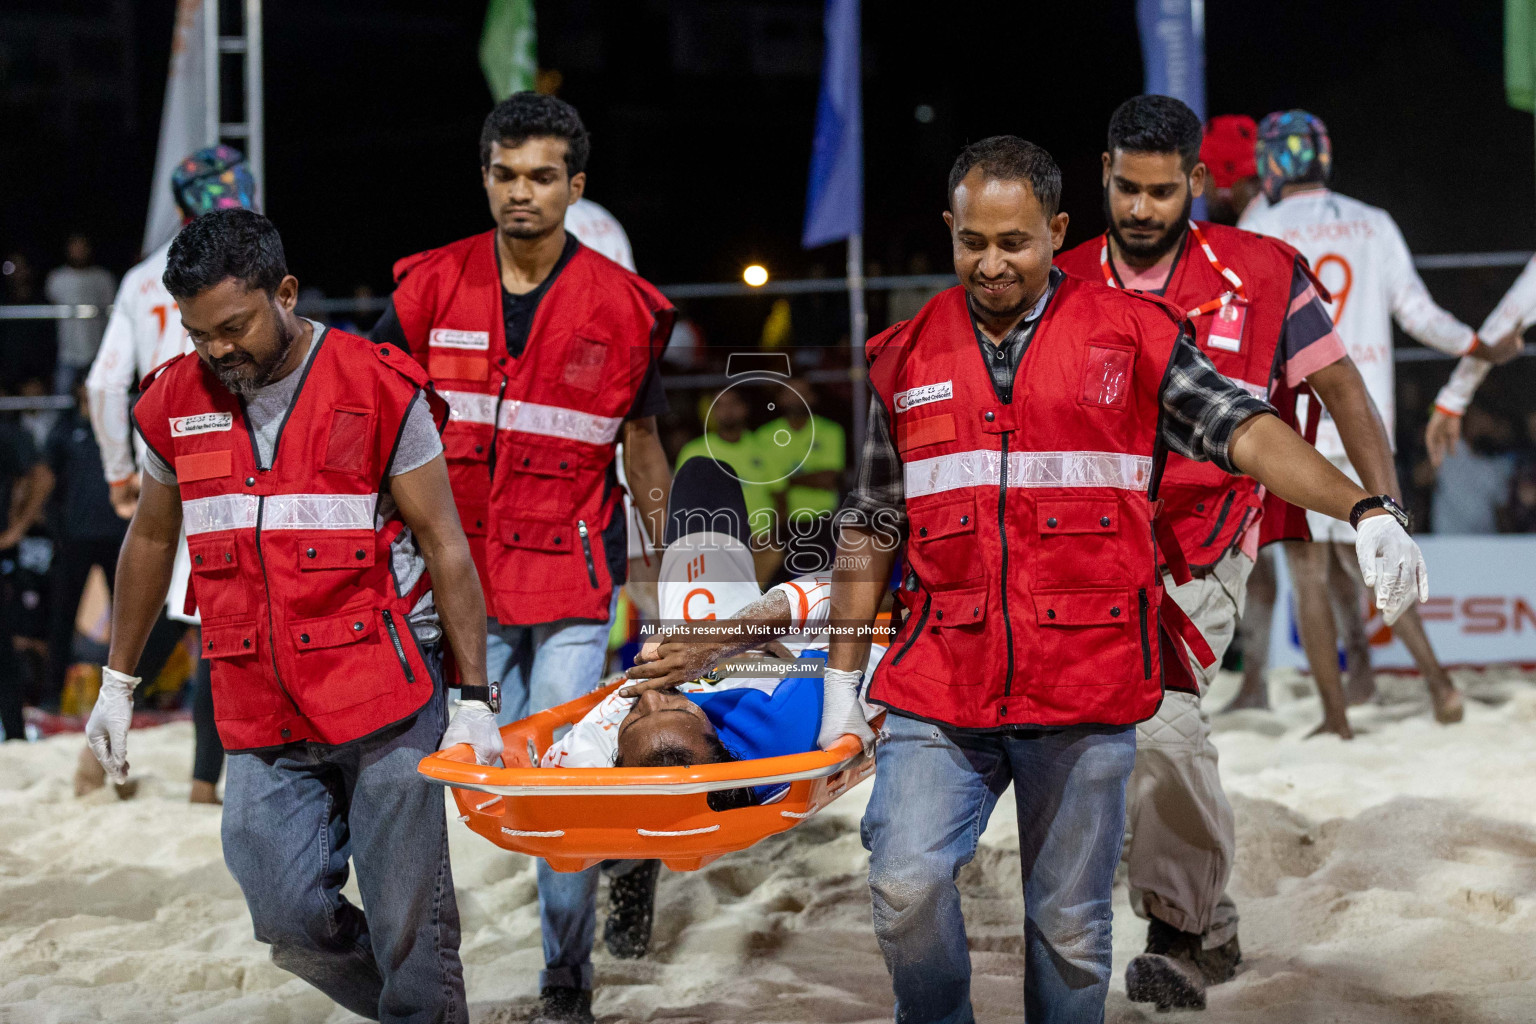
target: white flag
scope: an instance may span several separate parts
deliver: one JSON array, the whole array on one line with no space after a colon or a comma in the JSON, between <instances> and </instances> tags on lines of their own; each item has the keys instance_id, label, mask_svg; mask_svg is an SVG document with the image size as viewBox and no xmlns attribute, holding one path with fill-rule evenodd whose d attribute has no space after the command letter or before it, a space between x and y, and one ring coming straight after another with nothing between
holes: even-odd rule
<instances>
[{"instance_id":1,"label":"white flag","mask_svg":"<svg viewBox=\"0 0 1536 1024\"><path fill-rule=\"evenodd\" d=\"M178 164L193 152L211 143L205 137L205 98L202 0L179 0L149 208L143 247L145 253L152 252L175 236L181 222L181 213L171 193L170 179Z\"/></svg>"}]
</instances>

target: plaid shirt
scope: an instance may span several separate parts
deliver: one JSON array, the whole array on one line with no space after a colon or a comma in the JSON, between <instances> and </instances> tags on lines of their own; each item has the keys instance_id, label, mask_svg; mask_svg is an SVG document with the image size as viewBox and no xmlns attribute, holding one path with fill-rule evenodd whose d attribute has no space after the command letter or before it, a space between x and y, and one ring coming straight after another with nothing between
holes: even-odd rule
<instances>
[{"instance_id":1,"label":"plaid shirt","mask_svg":"<svg viewBox=\"0 0 1536 1024\"><path fill-rule=\"evenodd\" d=\"M1158 429L1162 440L1170 451L1197 461L1211 461L1226 472L1240 473L1230 460L1230 438L1239 425L1256 414L1275 411L1267 403L1255 397L1220 373L1184 330L1176 341L1160 397L1162 408ZM886 523L895 515L903 526L906 520L902 465L892 438L886 408L877 394L871 398L867 430L855 486L845 499L839 514L839 522L867 522L877 515ZM1026 345L1041 307L1037 307L1024 338ZM1053 277L1047 297L1053 293L1057 278ZM1012 373L1007 380L1011 391ZM1009 360L1016 369L1018 360Z\"/></svg>"}]
</instances>

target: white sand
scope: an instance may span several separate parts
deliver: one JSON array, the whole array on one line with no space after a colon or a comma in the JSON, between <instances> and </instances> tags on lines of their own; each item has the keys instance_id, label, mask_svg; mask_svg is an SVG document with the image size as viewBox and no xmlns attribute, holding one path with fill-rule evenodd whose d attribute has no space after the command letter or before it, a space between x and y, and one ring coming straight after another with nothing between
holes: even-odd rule
<instances>
[{"instance_id":1,"label":"white sand","mask_svg":"<svg viewBox=\"0 0 1536 1024\"><path fill-rule=\"evenodd\" d=\"M1218 718L1223 771L1237 814L1240 850L1232 891L1242 910L1246 962L1237 980L1212 990L1209 1010L1204 1021L1459 1024L1536 1019L1536 687L1508 673L1462 676L1474 696L1464 725L1442 729L1428 720L1421 701L1357 710L1358 740L1301 739L1319 712L1292 679L1275 683L1280 711ZM129 748L143 787L136 801L121 803L105 791L78 802L69 789L79 736L0 747L0 1022L185 1021L267 1024L355 1020L273 965L252 937L240 894L221 863L217 809L186 805L191 729L180 724L134 733ZM851 1022L889 1020L890 990L872 933L857 826L868 784L798 830L690 875L662 875L653 955L637 963L597 956L598 1014L605 1021ZM520 1022L532 1004L541 959L532 867L452 823L454 865L465 928L463 951L474 1021ZM1021 899L1012 801L1005 798L962 882L972 943L978 1016L985 1021L1021 1021ZM1115 925L1116 974L1139 948L1145 929L1125 905L1122 885ZM1115 1023L1169 1018L1126 1001L1118 976L1107 1016ZM1417 698L1418 680L1382 681L1389 696Z\"/></svg>"}]
</instances>

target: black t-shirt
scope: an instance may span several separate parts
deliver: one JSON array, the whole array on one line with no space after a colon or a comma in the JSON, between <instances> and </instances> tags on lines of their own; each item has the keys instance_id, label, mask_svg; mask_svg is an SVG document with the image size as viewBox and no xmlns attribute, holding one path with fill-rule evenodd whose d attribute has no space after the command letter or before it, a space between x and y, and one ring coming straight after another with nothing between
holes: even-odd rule
<instances>
[{"instance_id":1,"label":"black t-shirt","mask_svg":"<svg viewBox=\"0 0 1536 1024\"><path fill-rule=\"evenodd\" d=\"M0 531L8 527L12 492L15 481L27 474L40 462L31 436L17 421L13 415L0 416Z\"/></svg>"}]
</instances>

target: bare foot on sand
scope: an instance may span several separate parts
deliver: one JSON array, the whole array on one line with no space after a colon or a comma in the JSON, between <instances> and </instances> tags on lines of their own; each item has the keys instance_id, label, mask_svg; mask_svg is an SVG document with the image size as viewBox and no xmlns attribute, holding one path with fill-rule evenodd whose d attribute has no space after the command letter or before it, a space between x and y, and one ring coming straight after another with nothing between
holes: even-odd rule
<instances>
[{"instance_id":1,"label":"bare foot on sand","mask_svg":"<svg viewBox=\"0 0 1536 1024\"><path fill-rule=\"evenodd\" d=\"M1351 707L1359 706L1369 703L1375 699L1377 692L1372 671L1367 669L1360 672L1350 671L1345 687L1345 694L1347 705Z\"/></svg>"},{"instance_id":2,"label":"bare foot on sand","mask_svg":"<svg viewBox=\"0 0 1536 1024\"><path fill-rule=\"evenodd\" d=\"M199 780L192 780L189 802L193 804L201 804L220 805L222 802L217 795L215 784Z\"/></svg>"},{"instance_id":3,"label":"bare foot on sand","mask_svg":"<svg viewBox=\"0 0 1536 1024\"><path fill-rule=\"evenodd\" d=\"M1442 724L1455 724L1463 720L1464 712L1463 695L1452 685L1444 689L1431 688L1431 696L1436 721Z\"/></svg>"},{"instance_id":4,"label":"bare foot on sand","mask_svg":"<svg viewBox=\"0 0 1536 1024\"><path fill-rule=\"evenodd\" d=\"M107 782L104 770L90 749L86 747L79 756L74 779L74 793L78 798L105 787ZM139 785L137 779L131 779L121 784L113 784L114 790L119 799L126 800L135 797Z\"/></svg>"},{"instance_id":5,"label":"bare foot on sand","mask_svg":"<svg viewBox=\"0 0 1536 1024\"><path fill-rule=\"evenodd\" d=\"M1336 735L1345 740L1350 740L1354 739L1354 733L1347 720L1331 721L1326 719L1306 735L1307 739L1327 734Z\"/></svg>"},{"instance_id":6,"label":"bare foot on sand","mask_svg":"<svg viewBox=\"0 0 1536 1024\"><path fill-rule=\"evenodd\" d=\"M1250 686L1246 681L1232 700L1221 709L1220 713L1249 709L1269 711L1270 707L1268 696L1267 685L1262 683L1256 686Z\"/></svg>"},{"instance_id":7,"label":"bare foot on sand","mask_svg":"<svg viewBox=\"0 0 1536 1024\"><path fill-rule=\"evenodd\" d=\"M88 746L80 751L74 778L74 792L76 797L82 797L103 787L106 783L105 772Z\"/></svg>"}]
</instances>

